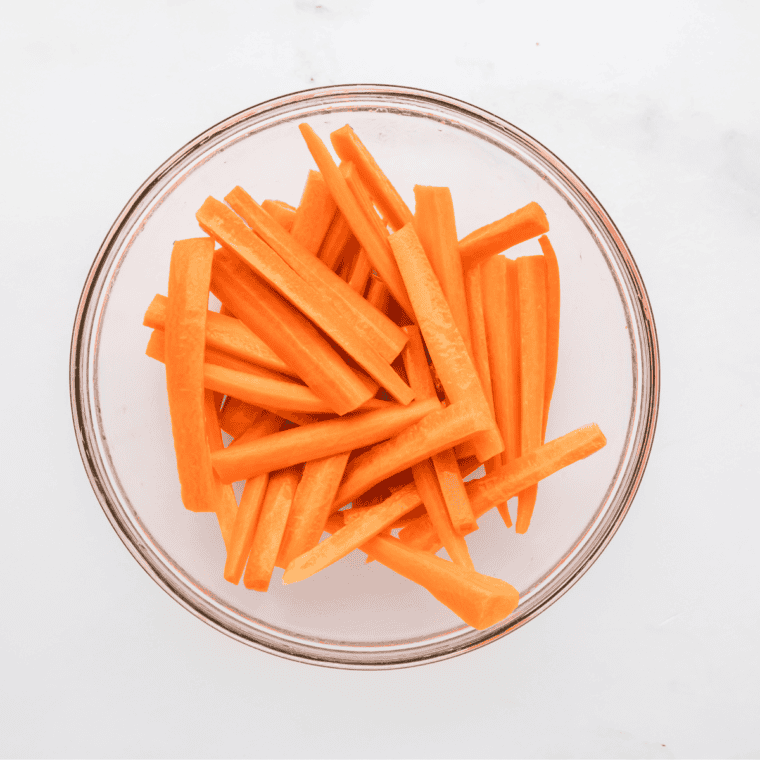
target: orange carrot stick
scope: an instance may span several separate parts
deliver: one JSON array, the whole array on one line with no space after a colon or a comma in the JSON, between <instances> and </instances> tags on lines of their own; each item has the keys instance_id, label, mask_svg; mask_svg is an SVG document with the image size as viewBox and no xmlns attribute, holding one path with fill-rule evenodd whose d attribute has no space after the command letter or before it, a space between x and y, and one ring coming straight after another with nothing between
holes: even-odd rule
<instances>
[{"instance_id":1,"label":"orange carrot stick","mask_svg":"<svg viewBox=\"0 0 760 760\"><path fill-rule=\"evenodd\" d=\"M414 189L416 202L414 227L449 306L453 318L471 357L473 353L464 282L462 263L458 248L453 202L449 188L416 185Z\"/></svg>"},{"instance_id":2,"label":"orange carrot stick","mask_svg":"<svg viewBox=\"0 0 760 760\"><path fill-rule=\"evenodd\" d=\"M322 261L318 259L284 230L240 187L236 187L224 198L242 218L291 268L305 280L313 284L338 305L360 337L377 348L377 352L385 361L390 362L399 354L405 342L405 337L399 328L387 317L376 309L351 288Z\"/></svg>"},{"instance_id":3,"label":"orange carrot stick","mask_svg":"<svg viewBox=\"0 0 760 760\"><path fill-rule=\"evenodd\" d=\"M335 412L342 414L358 407L371 396L366 387L313 325L301 314L277 294L231 254L223 252L215 254L211 288L215 295L230 306L247 327L261 337L315 393L329 404Z\"/></svg>"},{"instance_id":4,"label":"orange carrot stick","mask_svg":"<svg viewBox=\"0 0 760 760\"><path fill-rule=\"evenodd\" d=\"M544 212L537 203L533 202L511 214L476 230L458 242L463 267L465 270L513 246L549 231L549 225Z\"/></svg>"},{"instance_id":5,"label":"orange carrot stick","mask_svg":"<svg viewBox=\"0 0 760 760\"><path fill-rule=\"evenodd\" d=\"M325 541L318 544L303 554L294 558L288 565L283 576L283 582L287 584L305 579L337 561L389 526L398 518L420 504L420 496L415 487L410 485L394 493L385 501L377 506L366 508L358 519L352 521Z\"/></svg>"},{"instance_id":6,"label":"orange carrot stick","mask_svg":"<svg viewBox=\"0 0 760 760\"><path fill-rule=\"evenodd\" d=\"M297 210L293 207L286 203L281 201L265 200L262 204L262 208L275 219L280 223L283 228L290 232L294 223Z\"/></svg>"},{"instance_id":7,"label":"orange carrot stick","mask_svg":"<svg viewBox=\"0 0 760 760\"><path fill-rule=\"evenodd\" d=\"M214 253L213 241L207 238L176 241L171 256L166 323L166 381L179 480L183 502L186 508L195 511L214 511L216 488L212 469L204 419L205 408L203 375L204 369L205 330L208 300L208 290Z\"/></svg>"},{"instance_id":8,"label":"orange carrot stick","mask_svg":"<svg viewBox=\"0 0 760 760\"><path fill-rule=\"evenodd\" d=\"M264 473L246 481L234 522L225 565L224 578L237 586L243 573L244 567L249 555L262 505L269 481L269 473ZM279 429L281 420L272 414L266 413L247 430L246 440L255 440L273 433Z\"/></svg>"},{"instance_id":9,"label":"orange carrot stick","mask_svg":"<svg viewBox=\"0 0 760 760\"><path fill-rule=\"evenodd\" d=\"M338 206L359 242L367 253L374 267L382 278L401 307L411 315L412 309L405 287L387 240L379 234L354 195L349 188L345 178L332 158L324 144L309 125L301 124L299 128L315 161L321 172Z\"/></svg>"},{"instance_id":10,"label":"orange carrot stick","mask_svg":"<svg viewBox=\"0 0 760 760\"><path fill-rule=\"evenodd\" d=\"M432 595L456 614L468 625L480 630L486 629L505 619L517 606L519 599L518 591L507 582L460 566L436 556L411 548L392 536L379 535L362 545L361 549L389 568L427 589Z\"/></svg>"},{"instance_id":11,"label":"orange carrot stick","mask_svg":"<svg viewBox=\"0 0 760 760\"><path fill-rule=\"evenodd\" d=\"M348 286L356 293L361 296L364 294L372 271L371 263L364 249L359 249L354 259L349 277L347 281Z\"/></svg>"},{"instance_id":12,"label":"orange carrot stick","mask_svg":"<svg viewBox=\"0 0 760 760\"><path fill-rule=\"evenodd\" d=\"M351 240L358 247L358 243L353 236L351 229L342 213L337 211L330 226L321 246L318 256L331 270L336 271L342 257Z\"/></svg>"},{"instance_id":13,"label":"orange carrot stick","mask_svg":"<svg viewBox=\"0 0 760 760\"><path fill-rule=\"evenodd\" d=\"M518 367L513 366L514 358L510 350L510 338L513 333L514 325L510 319L505 317L505 311L511 308L514 312L515 304L509 303L509 296L507 288L507 268L512 262L501 256L495 255L480 265L483 311L487 342L488 359L491 376L494 411L496 421L505 444L505 451L487 467L487 472L500 468L502 464L514 458L513 452L507 453L507 441L513 442L509 435L519 429L513 416L515 407L519 405L519 388L515 388L512 381L519 371ZM513 524L506 504L501 504L498 509L508 528Z\"/></svg>"},{"instance_id":14,"label":"orange carrot stick","mask_svg":"<svg viewBox=\"0 0 760 760\"><path fill-rule=\"evenodd\" d=\"M320 173L310 170L307 179L304 191L297 209L290 233L298 243L315 255L319 252L322 243L337 209L336 205Z\"/></svg>"},{"instance_id":15,"label":"orange carrot stick","mask_svg":"<svg viewBox=\"0 0 760 760\"><path fill-rule=\"evenodd\" d=\"M239 366L235 369L231 368L235 361L222 354L214 356L212 352L206 352L212 354L211 358L222 363L216 364L208 362L203 365L203 383L206 388L220 392L246 402L252 405L274 410L285 409L310 413L327 413L332 411L332 407L316 395L306 386L280 378L275 374L253 366ZM164 361L163 332L153 331L146 351L147 355L159 361ZM371 401L370 408L377 408L375 400L369 398L367 403Z\"/></svg>"},{"instance_id":16,"label":"orange carrot stick","mask_svg":"<svg viewBox=\"0 0 760 760\"><path fill-rule=\"evenodd\" d=\"M481 281L481 266L476 266L468 269L465 273L464 278L472 345L472 358L485 395L490 407L493 413L492 383L488 355Z\"/></svg>"},{"instance_id":17,"label":"orange carrot stick","mask_svg":"<svg viewBox=\"0 0 760 760\"><path fill-rule=\"evenodd\" d=\"M195 215L200 225L272 286L279 293L311 320L363 367L373 375L387 365L371 345L361 338L338 311L329 294L313 286L301 277L267 245L229 208L213 198L209 197ZM413 394L394 386L393 395L397 392L408 402ZM312 262L319 263L314 257L309 257ZM237 314L242 320L244 315Z\"/></svg>"},{"instance_id":18,"label":"orange carrot stick","mask_svg":"<svg viewBox=\"0 0 760 760\"><path fill-rule=\"evenodd\" d=\"M398 262L415 309L415 315L434 365L448 398L452 403L463 402L470 404L481 419L479 430L484 432L477 435L474 440L478 456L484 461L503 451L503 445L475 369L436 277L411 224L390 236L391 246Z\"/></svg>"},{"instance_id":19,"label":"orange carrot stick","mask_svg":"<svg viewBox=\"0 0 760 760\"><path fill-rule=\"evenodd\" d=\"M371 155L350 126L347 125L331 133L331 142L338 156L344 161L353 163L356 167L362 180L373 195L384 216L389 222L392 228L396 231L414 219L410 210Z\"/></svg>"},{"instance_id":20,"label":"orange carrot stick","mask_svg":"<svg viewBox=\"0 0 760 760\"><path fill-rule=\"evenodd\" d=\"M430 520L434 527L437 535L451 558L456 564L473 569L475 568L470 557L466 542L461 533L454 529L448 508L441 489L436 471L432 460L428 459L417 464L412 468L415 483Z\"/></svg>"},{"instance_id":21,"label":"orange carrot stick","mask_svg":"<svg viewBox=\"0 0 760 760\"><path fill-rule=\"evenodd\" d=\"M373 485L464 440L483 428L482 416L474 412L466 403L461 402L434 412L387 440L374 446L368 451L350 462L333 506L338 509L364 492ZM417 403L432 405L438 403L435 398Z\"/></svg>"},{"instance_id":22,"label":"orange carrot stick","mask_svg":"<svg viewBox=\"0 0 760 760\"><path fill-rule=\"evenodd\" d=\"M387 287L377 275L370 273L369 282L366 294L366 300L381 312L385 313L389 304L390 292Z\"/></svg>"},{"instance_id":23,"label":"orange carrot stick","mask_svg":"<svg viewBox=\"0 0 760 760\"><path fill-rule=\"evenodd\" d=\"M264 497L243 580L246 588L263 592L267 591L274 568L293 499L301 474L301 469L293 467L272 473Z\"/></svg>"},{"instance_id":24,"label":"orange carrot stick","mask_svg":"<svg viewBox=\"0 0 760 760\"><path fill-rule=\"evenodd\" d=\"M349 458L349 452L342 453L306 462L302 476L295 495L280 549L277 565L285 568L291 560L317 545L324 529L325 524L332 510L333 501Z\"/></svg>"},{"instance_id":25,"label":"orange carrot stick","mask_svg":"<svg viewBox=\"0 0 760 760\"><path fill-rule=\"evenodd\" d=\"M222 484L214 472L214 507L225 544L228 551L231 545L233 526L237 510L237 505L235 495L231 486ZM204 420L209 449L210 453L224 448L218 416L213 397L213 392L206 390L204 394Z\"/></svg>"},{"instance_id":26,"label":"orange carrot stick","mask_svg":"<svg viewBox=\"0 0 760 760\"><path fill-rule=\"evenodd\" d=\"M234 438L238 438L259 419L263 411L260 407L252 405L235 398L229 397L219 417L221 429Z\"/></svg>"},{"instance_id":27,"label":"orange carrot stick","mask_svg":"<svg viewBox=\"0 0 760 760\"><path fill-rule=\"evenodd\" d=\"M546 261L544 256L529 256L516 259L517 272L520 337L521 417L521 452L526 454L541 444L544 412L547 346L546 340L547 326L546 297ZM528 529L536 501L537 485L532 485L519 495L516 533L524 533Z\"/></svg>"},{"instance_id":28,"label":"orange carrot stick","mask_svg":"<svg viewBox=\"0 0 760 760\"><path fill-rule=\"evenodd\" d=\"M546 236L539 237L539 242L546 260L547 286L547 354L543 424L542 429L542 442L544 441L547 427L549 409L556 379L558 358L560 315L560 284L559 269L556 255L550 242Z\"/></svg>"},{"instance_id":29,"label":"orange carrot stick","mask_svg":"<svg viewBox=\"0 0 760 760\"><path fill-rule=\"evenodd\" d=\"M236 318L209 310L207 314L205 335L206 347L218 350L273 371L293 375L294 371L268 347L264 342ZM145 313L143 324L150 328L164 330L166 314L166 296L156 295Z\"/></svg>"},{"instance_id":30,"label":"orange carrot stick","mask_svg":"<svg viewBox=\"0 0 760 760\"><path fill-rule=\"evenodd\" d=\"M503 459L505 464L521 455L521 424L522 410L521 391L520 314L518 289L517 266L515 261L506 258L505 273L506 300L503 304L501 318L506 324L507 329L504 335L506 343L506 374L503 379L507 382L502 392L508 404L506 411L507 428L504 434L505 448Z\"/></svg>"},{"instance_id":31,"label":"orange carrot stick","mask_svg":"<svg viewBox=\"0 0 760 760\"><path fill-rule=\"evenodd\" d=\"M540 446L506 465L502 469L477 480L466 482L466 488L477 520L497 504L505 501L557 471L591 455L605 446L606 439L596 424L580 428ZM400 538L411 546L433 552L438 551L442 545L428 516L424 516L401 530Z\"/></svg>"},{"instance_id":32,"label":"orange carrot stick","mask_svg":"<svg viewBox=\"0 0 760 760\"><path fill-rule=\"evenodd\" d=\"M237 445L215 453L212 463L223 482L232 482L274 469L280 469L303 462L349 451L354 448L370 445L390 437L428 415L439 407L437 400L414 402L406 407L395 405L386 408L324 421L284 431L246 445Z\"/></svg>"},{"instance_id":33,"label":"orange carrot stick","mask_svg":"<svg viewBox=\"0 0 760 760\"><path fill-rule=\"evenodd\" d=\"M470 557L462 535L476 528L475 519L469 503L453 449L447 449L434 455L430 461L437 485L436 489L419 481L428 479L430 469L423 462L413 468L414 479L420 489L424 489L423 501L436 525L440 527L439 535L446 536L446 548L452 558ZM424 398L438 397L430 374L420 330L415 326L403 328L410 338L402 354L411 386L418 396ZM442 503L445 514L437 513Z\"/></svg>"}]
</instances>

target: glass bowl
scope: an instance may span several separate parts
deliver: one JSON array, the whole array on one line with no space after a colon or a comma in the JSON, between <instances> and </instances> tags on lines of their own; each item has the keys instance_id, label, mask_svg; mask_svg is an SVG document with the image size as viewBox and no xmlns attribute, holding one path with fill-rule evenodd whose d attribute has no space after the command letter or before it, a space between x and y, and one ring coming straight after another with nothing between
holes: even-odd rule
<instances>
[{"instance_id":1,"label":"glass bowl","mask_svg":"<svg viewBox=\"0 0 760 760\"><path fill-rule=\"evenodd\" d=\"M96 257L84 287L73 332L70 368L70 387L74 424L84 466L105 514L134 558L174 599L205 622L241 642L294 660L348 668L388 668L415 665L450 657L501 638L545 610L580 578L607 545L629 509L648 459L655 428L659 391L659 361L654 321L643 282L622 236L592 193L557 157L528 135L494 115L449 97L406 87L357 85L323 88L292 94L252 107L212 127L177 152L145 181L113 224ZM298 131L297 124L307 121L326 142L331 131L350 122L410 206L415 184L450 186L455 205L459 237L534 200L546 210L562 277L561 339L557 380L546 440L596 421L609 441L603 450L542 482L530 531L525 536L506 529L494 509L467 540L477 569L508 581L520 591L521 602L510 617L487 631L469 628L421 588L356 552L305 582L283 586L277 569L267 595L223 581L224 547L214 514L196 514L183 509L176 474L163 367L143 354L150 331L141 325L143 314L155 293L166 293L172 241L201 234L193 214L209 194L221 198L238 183L259 201L270 198L297 204L312 160ZM510 256L541 252L535 239L510 250Z\"/></svg>"}]
</instances>

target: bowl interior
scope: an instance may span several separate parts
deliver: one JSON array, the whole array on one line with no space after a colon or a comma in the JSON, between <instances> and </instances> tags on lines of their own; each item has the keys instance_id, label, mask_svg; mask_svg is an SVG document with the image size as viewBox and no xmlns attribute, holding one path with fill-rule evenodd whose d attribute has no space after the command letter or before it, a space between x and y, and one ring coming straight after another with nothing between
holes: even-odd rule
<instances>
[{"instance_id":1,"label":"bowl interior","mask_svg":"<svg viewBox=\"0 0 760 760\"><path fill-rule=\"evenodd\" d=\"M622 516L639 461L634 461L643 418L641 408L642 337L629 275L620 253L598 219L518 133L441 102L387 93L348 98L325 95L288 101L234 118L176 156L145 185L107 240L83 300L86 319L79 348L81 384L77 402L83 409L86 445L97 492L125 542L145 567L184 604L228 633L291 656L347 664L407 663L421 660L424 652L462 651L514 627L529 606L546 605L578 570L579 554ZM493 632L475 633L421 588L356 552L307 581L283 587L278 569L265 595L223 581L224 547L214 515L189 513L182 507L176 474L163 367L143 354L150 331L141 325L144 311L156 293L166 293L170 255L174 240L202 235L193 214L209 194L221 199L237 184L259 201L270 198L298 204L308 169L315 168L296 126L306 120L326 142L331 131L349 122L413 209L415 184L449 186L454 199L459 237L534 200L546 210L562 276L561 335L557 380L546 439L596 421L609 440L605 449L541 482L531 530L523 537L505 528L495 509L480 521L481 528L467 539L478 570L507 580L519 590L522 602L510 619ZM535 239L508 251L510 257L541 253Z\"/></svg>"}]
</instances>

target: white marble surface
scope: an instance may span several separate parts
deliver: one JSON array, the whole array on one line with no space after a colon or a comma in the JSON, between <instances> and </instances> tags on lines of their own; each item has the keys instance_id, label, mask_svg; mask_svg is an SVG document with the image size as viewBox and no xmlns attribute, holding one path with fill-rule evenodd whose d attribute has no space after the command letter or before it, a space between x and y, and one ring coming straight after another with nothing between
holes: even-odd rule
<instances>
[{"instance_id":1,"label":"white marble surface","mask_svg":"<svg viewBox=\"0 0 760 760\"><path fill-rule=\"evenodd\" d=\"M5 4L0 32L2 69L2 286L4 375L0 551L4 618L0 631L0 754L4 756L377 757L758 757L760 737L751 717L760 713L757 582L759 574L757 473L760 371L757 340L760 218L759 4L748 2L533 3L367 2L297 0L285 3L138 2ZM287 662L241 646L196 620L163 593L124 550L97 505L78 457L68 405L67 368L70 333L79 293L98 245L127 198L160 162L204 128L250 104L306 87L347 82L404 83L460 97L512 121L557 152L593 189L626 237L647 283L659 329L663 366L662 408L654 452L634 507L602 558L570 593L543 615L505 640L449 662L404 671L372 673L332 671Z\"/></svg>"}]
</instances>

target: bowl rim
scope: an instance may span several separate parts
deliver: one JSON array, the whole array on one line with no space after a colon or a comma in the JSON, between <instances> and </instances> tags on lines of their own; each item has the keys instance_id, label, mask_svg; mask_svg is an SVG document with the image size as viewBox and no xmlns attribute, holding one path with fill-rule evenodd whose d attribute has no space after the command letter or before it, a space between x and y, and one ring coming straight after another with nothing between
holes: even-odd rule
<instances>
[{"instance_id":1,"label":"bowl rim","mask_svg":"<svg viewBox=\"0 0 760 760\"><path fill-rule=\"evenodd\" d=\"M200 133L163 162L141 185L124 206L106 234L85 280L75 317L70 350L69 385L72 416L78 447L90 484L108 520L130 553L161 588L196 617L232 638L256 648L295 661L348 669L386 669L415 666L456 656L496 640L524 625L557 601L584 575L597 559L620 526L632 504L648 462L656 429L660 392L660 359L656 328L649 298L638 268L623 237L601 203L572 170L544 145L506 120L460 99L418 88L394 85L350 84L307 89L273 98L242 110ZM88 408L88 365L95 307L106 283L99 280L112 263L126 225L150 199L151 191L202 147L218 139L241 122L318 99L347 102L354 98L385 98L433 104L483 123L509 136L541 162L563 183L563 196L569 188L575 200L593 219L614 250L632 297L630 305L641 345L640 375L636 378L640 395L639 422L631 432L629 445L635 448L616 499L616 508L572 563L567 573L545 594L504 623L489 629L418 646L383 649L356 646L351 652L331 647L318 649L275 634L253 636L202 599L192 595L156 562L152 562L146 544L133 530L116 503L101 456L89 430L93 425Z\"/></svg>"}]
</instances>

